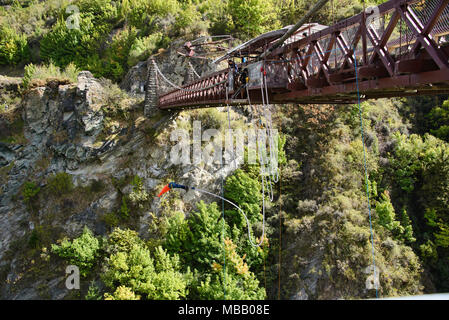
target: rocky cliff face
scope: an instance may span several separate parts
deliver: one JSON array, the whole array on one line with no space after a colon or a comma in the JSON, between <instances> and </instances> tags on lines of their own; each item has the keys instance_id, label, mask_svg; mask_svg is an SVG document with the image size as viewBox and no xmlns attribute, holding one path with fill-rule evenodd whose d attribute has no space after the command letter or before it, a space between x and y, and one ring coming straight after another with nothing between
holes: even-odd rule
<instances>
[{"instance_id":1,"label":"rocky cliff face","mask_svg":"<svg viewBox=\"0 0 449 320\"><path fill-rule=\"evenodd\" d=\"M173 165L168 158L171 146L169 139L171 130L176 129L179 121L187 121L189 116L164 113L157 113L153 119L143 118L143 103L140 91L146 67L145 61L132 69L121 86L135 95L128 96L114 92L121 97L118 102L109 84L102 83L88 72L80 72L77 84L63 84L53 81L44 86L34 87L25 92L21 102L16 111L23 122L23 143L0 143L0 178L2 182L0 192L0 297L4 299L37 299L41 298L60 299L68 297L69 292L65 287L65 266L46 263L46 252L37 251L36 241L41 245L48 245L66 237L77 237L86 225L98 235L104 235L115 225L111 220L122 204L122 198L133 191L132 178L137 176L141 179L147 202L126 223L132 226L145 238L152 213L158 214L159 201L156 196L160 187L169 181L176 180L181 183L206 186L210 190L219 189L218 179L229 174L234 167L222 168L218 165L207 168L191 165ZM49 180L61 171L69 174L74 184L70 193L60 194L50 191ZM172 53L160 58L161 69L169 75L173 68L181 68L186 61L177 62ZM32 203L26 202L23 195L24 185L32 181L40 191ZM184 195L184 207L179 209L187 212L193 203L199 200L199 195L191 191ZM180 80L173 76L171 80L180 84Z\"/></svg>"}]
</instances>

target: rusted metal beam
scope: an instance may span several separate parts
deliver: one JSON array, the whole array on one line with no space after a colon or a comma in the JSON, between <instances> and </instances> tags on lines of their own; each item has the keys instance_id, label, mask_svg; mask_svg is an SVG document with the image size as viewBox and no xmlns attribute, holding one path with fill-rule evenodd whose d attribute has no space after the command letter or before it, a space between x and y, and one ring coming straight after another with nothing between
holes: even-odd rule
<instances>
[{"instance_id":1,"label":"rusted metal beam","mask_svg":"<svg viewBox=\"0 0 449 320\"><path fill-rule=\"evenodd\" d=\"M436 43L427 35L423 35L423 31L424 27L419 19L408 7L404 9L404 6L399 6L397 9L401 15L403 19L407 24L417 38L421 45L429 54L441 70L442 69L449 69L448 57L443 51L439 49Z\"/></svg>"},{"instance_id":2,"label":"rusted metal beam","mask_svg":"<svg viewBox=\"0 0 449 320\"><path fill-rule=\"evenodd\" d=\"M352 42L348 47L348 45L343 37L339 36L339 39L342 44L340 48L344 53L345 54L342 66L341 65L341 70L345 69L348 65L348 63L350 67L355 68L354 53L354 48L356 48L358 43L360 40L362 32L362 27L360 24L359 28L356 33Z\"/></svg>"},{"instance_id":3,"label":"rusted metal beam","mask_svg":"<svg viewBox=\"0 0 449 320\"><path fill-rule=\"evenodd\" d=\"M407 60L401 60L396 62L396 68L395 66L396 72L397 74L410 73L418 73L433 70L438 69L438 67L434 62L433 60L415 59L409 59Z\"/></svg>"},{"instance_id":4,"label":"rusted metal beam","mask_svg":"<svg viewBox=\"0 0 449 320\"><path fill-rule=\"evenodd\" d=\"M425 26L424 27L421 33L424 35L429 35L429 34L432 30L438 21L439 18L448 5L449 4L449 0L441 0L439 5L432 14L429 20ZM420 41L416 41L411 50L411 52L417 52L421 46L421 42Z\"/></svg>"},{"instance_id":5,"label":"rusted metal beam","mask_svg":"<svg viewBox=\"0 0 449 320\"><path fill-rule=\"evenodd\" d=\"M400 18L400 14L396 11L395 11L388 25L379 42L379 47L385 48L389 39L395 28ZM369 64L372 64L374 60L377 56L378 55L378 51L376 49L370 59ZM386 51L388 52L388 48Z\"/></svg>"}]
</instances>

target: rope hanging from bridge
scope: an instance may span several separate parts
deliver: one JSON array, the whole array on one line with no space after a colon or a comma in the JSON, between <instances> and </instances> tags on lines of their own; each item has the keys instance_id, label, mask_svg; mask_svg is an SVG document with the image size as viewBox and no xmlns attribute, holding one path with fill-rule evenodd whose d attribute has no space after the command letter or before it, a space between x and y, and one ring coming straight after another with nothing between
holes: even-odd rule
<instances>
[{"instance_id":1,"label":"rope hanging from bridge","mask_svg":"<svg viewBox=\"0 0 449 320\"><path fill-rule=\"evenodd\" d=\"M375 256L374 235L373 231L371 209L370 198L369 185L367 164L366 155L366 150L364 138L364 126L362 114L361 100L359 86L359 80L357 76L357 59L354 59L355 63L356 75L357 95L358 99L358 105L360 121L361 136L363 149L364 172L366 191L368 211L369 213L369 223L371 240L372 252L372 262L373 268L374 284L376 292L376 298L378 298L378 287L376 269Z\"/></svg>"},{"instance_id":2,"label":"rope hanging from bridge","mask_svg":"<svg viewBox=\"0 0 449 320\"><path fill-rule=\"evenodd\" d=\"M262 234L260 242L256 245L255 246L251 239L250 240L251 245L258 247L263 243L263 239L265 231L265 198L264 200L265 194L265 185L264 172L262 164L261 163L261 167L262 189L262 212L263 216L262 229ZM230 113L230 106L228 102L228 86L226 86L226 99L227 107L228 125L228 129L231 130ZM248 220L245 215L245 218L248 225L248 235L250 238L249 228L249 224ZM259 144L259 157L261 157L261 153L260 149L261 147ZM233 157L235 161L235 154L233 151ZM236 167L236 164L234 160L234 164ZM248 95L248 99L249 101L249 97ZM262 163L260 159L259 161ZM271 199L272 201L272 196Z\"/></svg>"},{"instance_id":3,"label":"rope hanging from bridge","mask_svg":"<svg viewBox=\"0 0 449 320\"><path fill-rule=\"evenodd\" d=\"M272 114L270 109L271 105L269 103L266 73L265 69L261 69L262 74L261 83L261 90L263 107L262 109L266 122L266 127L268 134L268 141L270 153L270 180L276 184L279 180L279 173L277 165L276 167L276 171L277 172L273 173L272 166L275 161L275 157L277 156L277 150L274 150L276 145L274 141L273 133L272 118Z\"/></svg>"}]
</instances>

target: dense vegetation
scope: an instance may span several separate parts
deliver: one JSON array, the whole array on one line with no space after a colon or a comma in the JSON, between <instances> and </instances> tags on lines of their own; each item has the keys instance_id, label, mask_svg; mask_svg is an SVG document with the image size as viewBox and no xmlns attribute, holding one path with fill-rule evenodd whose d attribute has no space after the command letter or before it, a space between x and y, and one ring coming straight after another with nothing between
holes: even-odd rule
<instances>
[{"instance_id":1,"label":"dense vegetation","mask_svg":"<svg viewBox=\"0 0 449 320\"><path fill-rule=\"evenodd\" d=\"M98 239L86 228L81 236L71 241L67 239L60 240L60 245L52 245L52 252L80 267L81 273L86 278L96 265L102 269L101 278L109 291L103 296L107 299L178 299L182 298L195 299L264 299L266 294L255 272L261 273L264 260L268 251L268 242L261 248L251 247L246 236L246 225L239 223L229 223L222 219L222 212L214 202L208 205L200 201L196 210L187 219L183 212L166 210L153 218L152 237L147 241L142 240L134 230L115 228L106 239ZM228 181L226 186L234 190L237 183L257 183L239 169ZM256 204L251 222L260 220L260 207ZM236 202L243 207L247 207L247 200L254 205L254 199L242 199ZM167 204L161 208L171 208ZM238 176L239 180L231 178Z\"/></svg>"},{"instance_id":2,"label":"dense vegetation","mask_svg":"<svg viewBox=\"0 0 449 320\"><path fill-rule=\"evenodd\" d=\"M231 34L240 40L246 40L261 33L294 23L313 4L309 1L277 0L189 0L185 1L169 0L90 0L62 1L13 1L11 5L0 7L0 65L11 65L35 63L52 63L63 69L72 62L78 69L89 70L97 77L106 77L118 82L127 70L137 62L160 48L164 47L172 40L180 37L191 39L206 34ZM335 1L333 10L323 10L317 19L324 24L349 16L362 10L362 6L359 0Z\"/></svg>"}]
</instances>

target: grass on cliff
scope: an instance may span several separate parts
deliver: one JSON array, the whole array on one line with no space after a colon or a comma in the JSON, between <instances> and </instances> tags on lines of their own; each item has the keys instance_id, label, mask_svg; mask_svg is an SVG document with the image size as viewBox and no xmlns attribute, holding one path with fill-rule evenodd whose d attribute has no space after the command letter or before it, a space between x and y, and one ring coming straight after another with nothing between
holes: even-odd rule
<instances>
[{"instance_id":1,"label":"grass on cliff","mask_svg":"<svg viewBox=\"0 0 449 320\"><path fill-rule=\"evenodd\" d=\"M24 88L26 89L32 86L44 86L50 81L56 81L59 83L77 83L77 76L80 70L72 63L68 64L64 69L59 68L51 62L43 65L38 65L30 64L25 67L24 75L22 82Z\"/></svg>"}]
</instances>

